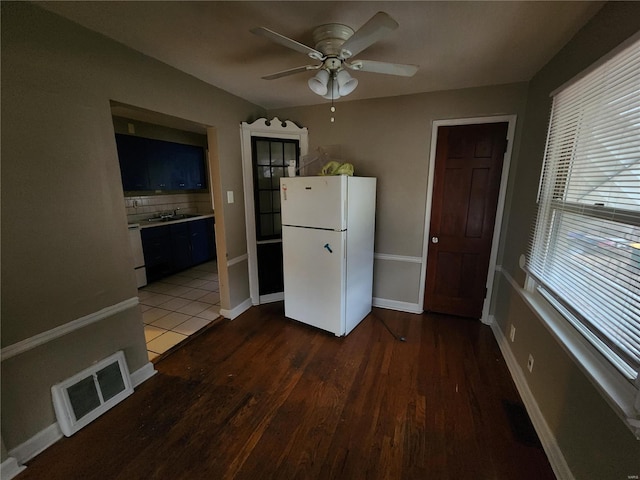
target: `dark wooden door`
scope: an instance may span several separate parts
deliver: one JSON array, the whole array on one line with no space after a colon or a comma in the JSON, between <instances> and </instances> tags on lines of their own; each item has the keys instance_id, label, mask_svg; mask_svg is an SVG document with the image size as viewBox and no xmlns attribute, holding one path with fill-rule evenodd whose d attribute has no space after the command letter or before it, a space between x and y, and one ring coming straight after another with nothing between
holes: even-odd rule
<instances>
[{"instance_id":1,"label":"dark wooden door","mask_svg":"<svg viewBox=\"0 0 640 480\"><path fill-rule=\"evenodd\" d=\"M506 147L508 123L451 126L443 126L438 129L427 263L424 310L480 319L486 294L486 284L504 154Z\"/></svg>"}]
</instances>

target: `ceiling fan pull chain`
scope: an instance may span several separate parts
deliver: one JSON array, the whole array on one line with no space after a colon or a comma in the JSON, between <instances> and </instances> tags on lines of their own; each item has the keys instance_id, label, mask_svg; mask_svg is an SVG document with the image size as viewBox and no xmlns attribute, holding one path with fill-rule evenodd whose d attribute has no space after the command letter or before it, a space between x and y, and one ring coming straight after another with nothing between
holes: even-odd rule
<instances>
[{"instance_id":1,"label":"ceiling fan pull chain","mask_svg":"<svg viewBox=\"0 0 640 480\"><path fill-rule=\"evenodd\" d=\"M330 110L332 114L336 111L334 104L334 93L333 84L336 80L336 74L332 72L331 83L332 81L331 96L331 105ZM331 124L335 122L335 117L331 115L330 120Z\"/></svg>"}]
</instances>

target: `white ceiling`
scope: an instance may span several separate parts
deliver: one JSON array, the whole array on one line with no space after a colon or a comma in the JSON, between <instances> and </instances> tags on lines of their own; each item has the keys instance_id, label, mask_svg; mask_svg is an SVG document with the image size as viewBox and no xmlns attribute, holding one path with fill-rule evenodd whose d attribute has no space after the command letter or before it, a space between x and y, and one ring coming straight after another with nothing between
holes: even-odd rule
<instances>
[{"instance_id":1,"label":"white ceiling","mask_svg":"<svg viewBox=\"0 0 640 480\"><path fill-rule=\"evenodd\" d=\"M527 81L576 33L601 6L603 2L553 1L502 2L360 1L326 1L136 2L73 2L36 2L41 6L202 80L267 109L324 103L329 101L310 92L306 82L314 73L307 72L271 81L260 79L264 75L311 63L305 55L250 33L252 27L263 26L312 47L311 33L315 26L333 22L347 24L356 30L378 11L385 11L399 23L399 28L354 58L420 65L418 73L411 78L359 72L352 73L359 79L358 88L345 100L361 99Z\"/></svg>"}]
</instances>

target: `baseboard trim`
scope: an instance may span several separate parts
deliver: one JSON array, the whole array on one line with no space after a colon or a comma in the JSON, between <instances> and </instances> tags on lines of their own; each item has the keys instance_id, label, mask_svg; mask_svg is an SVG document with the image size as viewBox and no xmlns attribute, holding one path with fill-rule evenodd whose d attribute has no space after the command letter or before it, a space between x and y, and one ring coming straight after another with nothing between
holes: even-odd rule
<instances>
[{"instance_id":1,"label":"baseboard trim","mask_svg":"<svg viewBox=\"0 0 640 480\"><path fill-rule=\"evenodd\" d=\"M261 295L259 298L260 304L271 303L284 300L284 292L277 292L279 293L275 293L266 295Z\"/></svg>"},{"instance_id":2,"label":"baseboard trim","mask_svg":"<svg viewBox=\"0 0 640 480\"><path fill-rule=\"evenodd\" d=\"M415 263L422 264L422 257L418 257L398 255L379 253L374 253L374 259L377 260L392 261L410 263Z\"/></svg>"},{"instance_id":3,"label":"baseboard trim","mask_svg":"<svg viewBox=\"0 0 640 480\"><path fill-rule=\"evenodd\" d=\"M153 376L157 373L152 362L148 362L144 366L132 373L131 373L130 377L133 388L135 388Z\"/></svg>"},{"instance_id":4,"label":"baseboard trim","mask_svg":"<svg viewBox=\"0 0 640 480\"><path fill-rule=\"evenodd\" d=\"M23 443L8 452L11 457L14 457L19 464L23 464L29 461L37 455L42 452L62 438L63 434L57 422L55 422L38 433ZM153 363L149 362L142 367L131 374L131 380L134 388L153 376L157 373L154 367ZM4 466L3 468L3 474L4 476Z\"/></svg>"},{"instance_id":5,"label":"baseboard trim","mask_svg":"<svg viewBox=\"0 0 640 480\"><path fill-rule=\"evenodd\" d=\"M70 333L91 324L102 320L133 307L137 306L139 302L137 297L133 297L116 304L106 307L98 311L36 335L3 348L0 351L0 357L1 361L5 360L18 355Z\"/></svg>"},{"instance_id":6,"label":"baseboard trim","mask_svg":"<svg viewBox=\"0 0 640 480\"><path fill-rule=\"evenodd\" d=\"M499 346L500 350L510 372L512 378L521 397L535 429L538 435L551 466L558 480L575 480L575 479L554 436L542 414L534 397L527 383L523 372L509 347L507 340L499 326L494 316L489 316L489 325Z\"/></svg>"},{"instance_id":7,"label":"baseboard trim","mask_svg":"<svg viewBox=\"0 0 640 480\"><path fill-rule=\"evenodd\" d=\"M247 299L237 306L230 310L224 309L220 309L220 315L228 319L232 320L236 318L250 308L252 304L251 298L247 298Z\"/></svg>"},{"instance_id":8,"label":"baseboard trim","mask_svg":"<svg viewBox=\"0 0 640 480\"><path fill-rule=\"evenodd\" d=\"M374 297L372 300L372 306L382 308L405 312L410 313L419 314L423 314L423 309L419 304L415 303L404 302Z\"/></svg>"},{"instance_id":9,"label":"baseboard trim","mask_svg":"<svg viewBox=\"0 0 640 480\"><path fill-rule=\"evenodd\" d=\"M20 464L24 464L42 452L62 438L63 434L57 422L45 428L29 439L8 452L10 456L14 457Z\"/></svg>"},{"instance_id":10,"label":"baseboard trim","mask_svg":"<svg viewBox=\"0 0 640 480\"><path fill-rule=\"evenodd\" d=\"M21 472L27 467L19 465L16 459L12 457L10 457L0 464L0 480L11 480Z\"/></svg>"}]
</instances>

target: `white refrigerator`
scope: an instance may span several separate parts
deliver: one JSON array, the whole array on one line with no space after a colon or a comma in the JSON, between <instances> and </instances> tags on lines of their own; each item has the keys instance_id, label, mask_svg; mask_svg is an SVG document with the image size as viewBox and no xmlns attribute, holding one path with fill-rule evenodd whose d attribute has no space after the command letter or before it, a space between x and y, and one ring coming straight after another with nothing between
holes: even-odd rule
<instances>
[{"instance_id":1,"label":"white refrigerator","mask_svg":"<svg viewBox=\"0 0 640 480\"><path fill-rule=\"evenodd\" d=\"M375 222L376 178L343 176L281 177L280 183L283 256L285 316L341 336L349 334L371 311Z\"/></svg>"}]
</instances>

